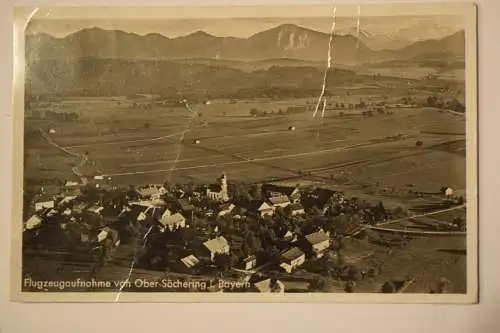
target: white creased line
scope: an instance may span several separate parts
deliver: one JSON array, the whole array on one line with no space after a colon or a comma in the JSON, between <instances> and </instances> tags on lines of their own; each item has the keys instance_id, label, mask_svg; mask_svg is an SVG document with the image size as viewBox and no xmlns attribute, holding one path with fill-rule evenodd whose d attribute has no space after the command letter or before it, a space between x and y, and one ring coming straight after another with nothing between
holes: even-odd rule
<instances>
[{"instance_id":1,"label":"white creased line","mask_svg":"<svg viewBox=\"0 0 500 333\"><path fill-rule=\"evenodd\" d=\"M322 85L322 89L316 105L315 111L313 113L313 118L315 117L319 109L321 103L324 97L325 92L326 88L327 80L328 73L331 67L332 55L331 51L333 42L333 38L336 24L336 6L334 3L332 18L332 23L329 40L328 47L327 67L324 73L323 81Z\"/></svg>"}]
</instances>

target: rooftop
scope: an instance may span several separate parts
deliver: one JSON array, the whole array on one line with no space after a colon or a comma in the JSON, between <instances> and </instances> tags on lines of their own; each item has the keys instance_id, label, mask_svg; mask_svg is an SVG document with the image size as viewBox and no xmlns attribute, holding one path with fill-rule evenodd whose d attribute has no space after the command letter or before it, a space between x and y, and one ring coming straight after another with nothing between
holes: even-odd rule
<instances>
[{"instance_id":1,"label":"rooftop","mask_svg":"<svg viewBox=\"0 0 500 333\"><path fill-rule=\"evenodd\" d=\"M243 262L247 263L248 262L252 262L250 261L256 260L256 256L255 255L251 255L243 259Z\"/></svg>"},{"instance_id":2,"label":"rooftop","mask_svg":"<svg viewBox=\"0 0 500 333\"><path fill-rule=\"evenodd\" d=\"M262 187L262 191L267 193L270 192L274 192L289 196L290 195L299 187L297 186L294 187L290 186L283 186L272 184L263 184Z\"/></svg>"},{"instance_id":3,"label":"rooftop","mask_svg":"<svg viewBox=\"0 0 500 333\"><path fill-rule=\"evenodd\" d=\"M301 205L303 204L296 203L298 204L294 204L290 205L290 209L293 211L299 210L303 210L305 208Z\"/></svg>"},{"instance_id":4,"label":"rooftop","mask_svg":"<svg viewBox=\"0 0 500 333\"><path fill-rule=\"evenodd\" d=\"M229 245L226 239L222 236L206 241L203 244L206 248L212 252L223 252L224 248L225 247Z\"/></svg>"},{"instance_id":5,"label":"rooftop","mask_svg":"<svg viewBox=\"0 0 500 333\"><path fill-rule=\"evenodd\" d=\"M316 244L329 240L329 236L324 232L323 231L319 231L314 233L313 233L306 236L305 237L309 243L314 244Z\"/></svg>"},{"instance_id":6,"label":"rooftop","mask_svg":"<svg viewBox=\"0 0 500 333\"><path fill-rule=\"evenodd\" d=\"M183 217L180 213L176 213L172 215L163 215L161 219L160 218L160 223L165 226L173 226L184 222L185 220L184 215Z\"/></svg>"},{"instance_id":7,"label":"rooftop","mask_svg":"<svg viewBox=\"0 0 500 333\"><path fill-rule=\"evenodd\" d=\"M229 210L235 207L234 204L230 203L225 203L220 205L220 210L223 211Z\"/></svg>"},{"instance_id":8,"label":"rooftop","mask_svg":"<svg viewBox=\"0 0 500 333\"><path fill-rule=\"evenodd\" d=\"M281 281L277 280L273 280L269 278L255 283L254 282L254 286L261 292L273 292L284 291L284 285Z\"/></svg>"},{"instance_id":9,"label":"rooftop","mask_svg":"<svg viewBox=\"0 0 500 333\"><path fill-rule=\"evenodd\" d=\"M193 255L190 255L186 257L181 259L181 260L184 264L186 266L190 268L195 266L200 263L200 260L198 259Z\"/></svg>"},{"instance_id":10,"label":"rooftop","mask_svg":"<svg viewBox=\"0 0 500 333\"><path fill-rule=\"evenodd\" d=\"M288 203L290 202L289 198L285 195L282 195L278 196L274 196L268 199L274 205L282 204L284 203Z\"/></svg>"},{"instance_id":11,"label":"rooftop","mask_svg":"<svg viewBox=\"0 0 500 333\"><path fill-rule=\"evenodd\" d=\"M288 261L296 259L305 254L302 252L299 248L295 247L293 247L281 255L282 258Z\"/></svg>"}]
</instances>

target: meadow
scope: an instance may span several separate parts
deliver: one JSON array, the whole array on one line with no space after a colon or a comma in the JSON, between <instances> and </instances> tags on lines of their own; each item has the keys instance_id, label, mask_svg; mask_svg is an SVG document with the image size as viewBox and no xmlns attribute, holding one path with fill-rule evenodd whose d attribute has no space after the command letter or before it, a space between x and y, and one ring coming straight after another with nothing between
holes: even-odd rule
<instances>
[{"instance_id":1,"label":"meadow","mask_svg":"<svg viewBox=\"0 0 500 333\"><path fill-rule=\"evenodd\" d=\"M111 99L75 99L58 104L59 112L78 112L81 120L67 122L26 118L26 131L30 133L30 139L25 141L26 177L36 180L48 178L71 179L71 160L75 166L79 160L48 144L35 130L56 130L50 136L55 143L78 154L87 154L89 163L96 167L84 169L111 177L111 182L118 185L176 182L210 183L224 171L231 181L256 182L283 180L297 181L310 180L333 186L342 186L357 190L363 185L366 193L383 186L398 188L412 184L421 191L436 192L442 185L465 190L465 117L431 108L412 108L390 109L391 113L364 115L361 109L335 109L335 102L343 99L335 97L322 117L321 107L315 118L311 115L317 99L271 100L247 100L243 101L215 100L208 104L191 105L189 109L182 107L154 107L147 109L135 109ZM377 95L360 93L347 98L377 102ZM291 106L305 106L307 111L293 114L281 113ZM252 109L265 110L267 115L254 117L249 114ZM334 179L340 174L349 175L342 184ZM421 147L415 144L421 140Z\"/></svg>"}]
</instances>

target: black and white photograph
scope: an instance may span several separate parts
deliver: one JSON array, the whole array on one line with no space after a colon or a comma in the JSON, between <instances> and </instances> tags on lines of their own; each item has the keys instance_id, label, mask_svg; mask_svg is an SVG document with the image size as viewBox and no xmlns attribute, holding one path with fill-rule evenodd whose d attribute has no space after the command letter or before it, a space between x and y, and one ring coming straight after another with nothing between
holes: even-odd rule
<instances>
[{"instance_id":1,"label":"black and white photograph","mask_svg":"<svg viewBox=\"0 0 500 333\"><path fill-rule=\"evenodd\" d=\"M169 7L150 9L118 7L61 7L26 11L15 58L23 79L15 87L17 157L13 158L18 180L14 188L12 295L18 300L107 300L210 301L395 302L475 303L477 299L477 269L476 14L474 5L440 4L407 5L364 5Z\"/></svg>"}]
</instances>

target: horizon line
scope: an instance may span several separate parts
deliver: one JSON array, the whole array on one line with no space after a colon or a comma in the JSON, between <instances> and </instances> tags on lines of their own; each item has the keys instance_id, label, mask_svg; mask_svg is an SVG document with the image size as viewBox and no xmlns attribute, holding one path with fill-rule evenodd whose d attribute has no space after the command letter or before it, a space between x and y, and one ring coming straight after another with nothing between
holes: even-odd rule
<instances>
[{"instance_id":1,"label":"horizon line","mask_svg":"<svg viewBox=\"0 0 500 333\"><path fill-rule=\"evenodd\" d=\"M201 29L183 35L179 35L172 37L159 32L150 32L141 34L141 33L126 31L122 29L105 28L97 26L82 28L59 37L55 36L48 32L43 31L33 32L29 32L27 28L25 31L26 36L48 35L53 38L60 40L79 33L86 30L99 30L107 32L119 32L140 37L145 37L151 35L158 35L167 39L174 39L188 37L197 34L202 33L210 37L219 38L228 38L241 39L243 40L248 39L258 34L285 26L293 26L305 30L325 35L331 35L328 33L299 25L291 23L283 23L268 29L262 30L254 33L247 37L237 37L229 35L223 36L218 36L207 32ZM333 36L349 36L359 39L361 38L351 33L334 33ZM460 27L455 32L445 35L442 39L465 30L465 27ZM429 38L421 40L434 40L433 38Z\"/></svg>"}]
</instances>

